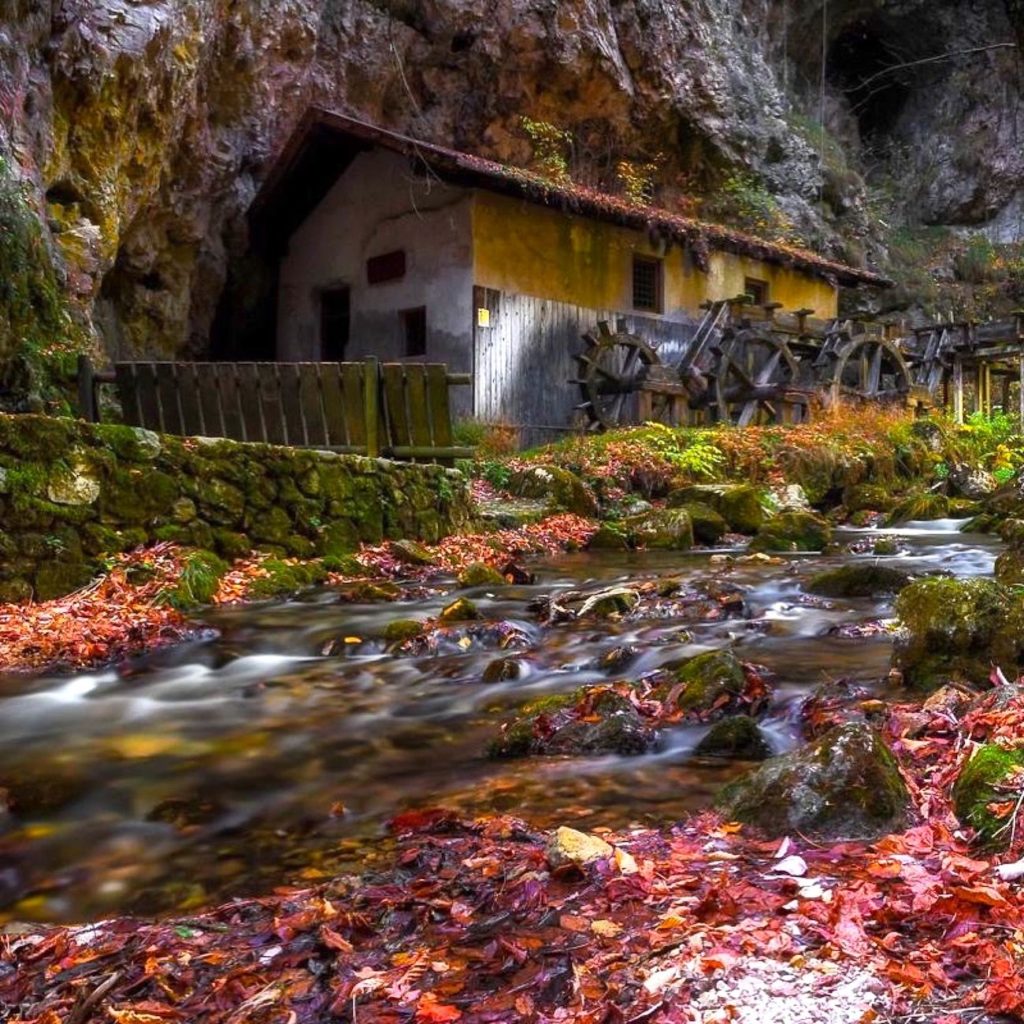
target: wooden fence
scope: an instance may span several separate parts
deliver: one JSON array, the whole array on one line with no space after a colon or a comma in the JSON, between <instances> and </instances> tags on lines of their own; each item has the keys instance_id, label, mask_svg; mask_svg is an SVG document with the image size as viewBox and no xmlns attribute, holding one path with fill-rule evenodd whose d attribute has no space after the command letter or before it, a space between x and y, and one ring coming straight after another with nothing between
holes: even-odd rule
<instances>
[{"instance_id":1,"label":"wooden fence","mask_svg":"<svg viewBox=\"0 0 1024 1024\"><path fill-rule=\"evenodd\" d=\"M98 421L98 384L115 384L126 423L170 434L229 438L235 440L325 449L343 453L445 462L474 454L472 449L454 445L449 400L449 386L471 384L470 374L450 374L443 363L380 363L375 358L345 363L216 362L120 362L109 372L97 372L87 357L80 357L78 371L79 410L84 419Z\"/></svg>"}]
</instances>

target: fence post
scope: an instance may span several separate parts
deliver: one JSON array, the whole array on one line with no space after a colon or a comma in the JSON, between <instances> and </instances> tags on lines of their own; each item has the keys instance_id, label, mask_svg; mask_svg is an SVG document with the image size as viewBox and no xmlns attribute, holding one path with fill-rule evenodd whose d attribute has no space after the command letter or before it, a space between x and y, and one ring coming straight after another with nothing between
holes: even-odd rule
<instances>
[{"instance_id":1,"label":"fence post","mask_svg":"<svg viewBox=\"0 0 1024 1024\"><path fill-rule=\"evenodd\" d=\"M79 354L77 361L77 386L79 415L87 421L93 423L98 422L95 380L95 372L90 357L85 354Z\"/></svg>"},{"instance_id":2,"label":"fence post","mask_svg":"<svg viewBox=\"0 0 1024 1024\"><path fill-rule=\"evenodd\" d=\"M367 456L375 459L380 453L379 422L379 400L380 378L378 359L374 356L370 356L365 359L364 382L364 408L366 432Z\"/></svg>"}]
</instances>

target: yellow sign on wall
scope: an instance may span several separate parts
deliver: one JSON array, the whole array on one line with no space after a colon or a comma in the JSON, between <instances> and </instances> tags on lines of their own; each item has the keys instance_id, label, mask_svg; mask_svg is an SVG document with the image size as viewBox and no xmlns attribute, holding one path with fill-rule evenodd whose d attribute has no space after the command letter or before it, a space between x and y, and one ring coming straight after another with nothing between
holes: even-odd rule
<instances>
[{"instance_id":1,"label":"yellow sign on wall","mask_svg":"<svg viewBox=\"0 0 1024 1024\"><path fill-rule=\"evenodd\" d=\"M490 327L490 309L481 307L477 311L477 327Z\"/></svg>"}]
</instances>

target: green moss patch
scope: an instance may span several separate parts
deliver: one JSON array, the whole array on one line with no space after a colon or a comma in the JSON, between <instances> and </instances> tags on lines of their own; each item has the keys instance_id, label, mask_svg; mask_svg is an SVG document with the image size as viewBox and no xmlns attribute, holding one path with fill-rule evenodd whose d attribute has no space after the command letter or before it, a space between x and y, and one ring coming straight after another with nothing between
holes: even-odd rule
<instances>
[{"instance_id":1,"label":"green moss patch","mask_svg":"<svg viewBox=\"0 0 1024 1024\"><path fill-rule=\"evenodd\" d=\"M1012 818L994 815L988 806L1020 799L1024 777L1017 779L1018 770L1024 769L1024 748L1005 748L992 743L979 747L962 769L953 789L952 795L956 814L961 823L974 829L979 842L987 848L1006 848L1009 844Z\"/></svg>"}]
</instances>

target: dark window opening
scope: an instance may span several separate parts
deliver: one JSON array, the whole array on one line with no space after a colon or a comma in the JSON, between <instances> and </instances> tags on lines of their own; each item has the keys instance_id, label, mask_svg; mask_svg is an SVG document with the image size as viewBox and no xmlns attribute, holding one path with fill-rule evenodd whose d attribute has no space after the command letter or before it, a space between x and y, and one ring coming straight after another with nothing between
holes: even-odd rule
<instances>
[{"instance_id":1,"label":"dark window opening","mask_svg":"<svg viewBox=\"0 0 1024 1024\"><path fill-rule=\"evenodd\" d=\"M404 250L396 250L368 259L366 263L367 282L371 285L380 284L404 278L406 271L406 255Z\"/></svg>"},{"instance_id":2,"label":"dark window opening","mask_svg":"<svg viewBox=\"0 0 1024 1024\"><path fill-rule=\"evenodd\" d=\"M332 362L345 360L349 341L351 304L350 299L350 290L347 286L322 291L320 295L320 356L323 361Z\"/></svg>"},{"instance_id":3,"label":"dark window opening","mask_svg":"<svg viewBox=\"0 0 1024 1024\"><path fill-rule=\"evenodd\" d=\"M427 343L426 307L419 307L414 309L402 310L400 314L404 336L406 357L421 357L426 355Z\"/></svg>"},{"instance_id":4,"label":"dark window opening","mask_svg":"<svg viewBox=\"0 0 1024 1024\"><path fill-rule=\"evenodd\" d=\"M769 286L767 282L758 279L750 278L746 278L744 282L744 292L752 305L762 306L767 304L769 300Z\"/></svg>"},{"instance_id":5,"label":"dark window opening","mask_svg":"<svg viewBox=\"0 0 1024 1024\"><path fill-rule=\"evenodd\" d=\"M662 260L648 257L633 256L633 308L646 311L661 312L663 304L662 271Z\"/></svg>"}]
</instances>

